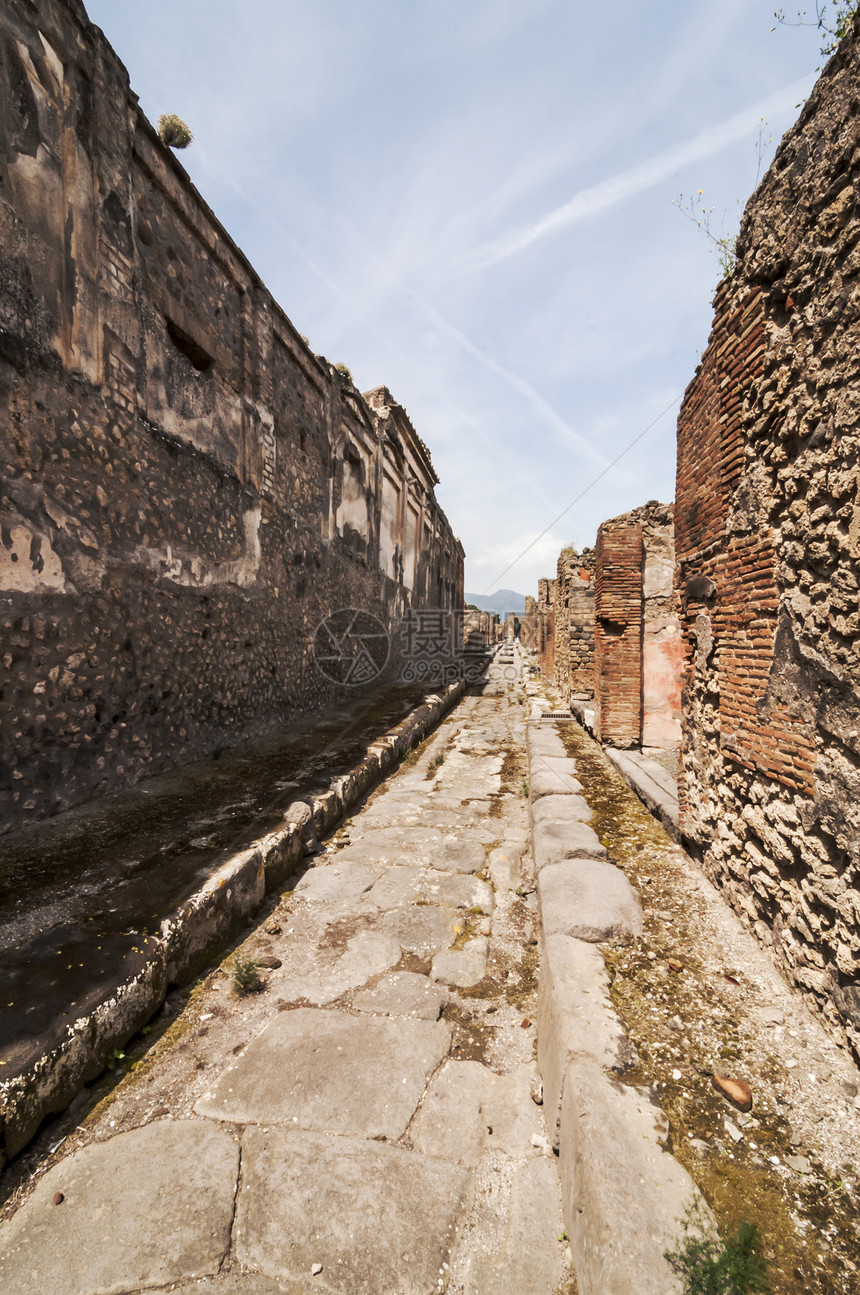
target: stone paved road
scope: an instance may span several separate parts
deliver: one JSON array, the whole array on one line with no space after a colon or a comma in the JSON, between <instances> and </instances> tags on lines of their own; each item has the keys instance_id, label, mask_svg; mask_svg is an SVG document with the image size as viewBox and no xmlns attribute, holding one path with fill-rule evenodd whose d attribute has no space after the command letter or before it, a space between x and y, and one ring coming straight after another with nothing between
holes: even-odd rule
<instances>
[{"instance_id":1,"label":"stone paved road","mask_svg":"<svg viewBox=\"0 0 860 1295\"><path fill-rule=\"evenodd\" d=\"M19 1295L122 1295L133 1292L213 1290L225 1295L299 1295L308 1291L352 1295L548 1295L572 1288L562 1233L557 1173L539 1104L533 1025L537 955L533 880L528 872L524 742L526 716L517 651L502 653L485 696L467 698L414 760L400 769L340 831L240 954L277 959L263 994L237 999L227 970L210 978L157 1048L94 1113L0 1231L1 1288Z\"/></svg>"}]
</instances>

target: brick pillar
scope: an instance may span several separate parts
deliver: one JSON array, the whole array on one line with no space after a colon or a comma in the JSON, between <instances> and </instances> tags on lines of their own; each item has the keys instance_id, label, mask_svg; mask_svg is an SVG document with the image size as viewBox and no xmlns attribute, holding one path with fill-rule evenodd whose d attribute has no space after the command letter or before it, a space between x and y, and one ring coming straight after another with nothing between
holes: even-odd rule
<instances>
[{"instance_id":1,"label":"brick pillar","mask_svg":"<svg viewBox=\"0 0 860 1295\"><path fill-rule=\"evenodd\" d=\"M595 690L597 735L600 741L620 747L640 745L642 726L642 572L643 552L641 523L630 524L623 518L616 522L605 523L599 528L595 552Z\"/></svg>"}]
</instances>

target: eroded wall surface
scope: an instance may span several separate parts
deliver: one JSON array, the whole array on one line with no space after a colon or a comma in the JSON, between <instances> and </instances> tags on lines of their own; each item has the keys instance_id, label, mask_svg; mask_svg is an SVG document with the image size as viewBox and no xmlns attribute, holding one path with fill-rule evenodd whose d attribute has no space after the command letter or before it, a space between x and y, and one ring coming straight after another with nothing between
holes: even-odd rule
<instances>
[{"instance_id":1,"label":"eroded wall surface","mask_svg":"<svg viewBox=\"0 0 860 1295\"><path fill-rule=\"evenodd\" d=\"M568 702L571 698L586 699L593 695L594 647L594 556L592 550L587 549L581 554L569 547L561 551L557 565L554 634L555 681Z\"/></svg>"},{"instance_id":2,"label":"eroded wall surface","mask_svg":"<svg viewBox=\"0 0 860 1295\"><path fill-rule=\"evenodd\" d=\"M860 1052L860 566L860 434L860 119L857 94L860 59L856 26L827 67L744 213L736 272L717 291L712 337L679 416L676 508L676 551L686 650L680 826L705 867L794 982L810 993L828 1017Z\"/></svg>"},{"instance_id":3,"label":"eroded wall surface","mask_svg":"<svg viewBox=\"0 0 860 1295\"><path fill-rule=\"evenodd\" d=\"M314 356L136 106L126 71L76 0L5 0L0 21L0 554L0 766L0 822L5 829L22 825L285 720L298 709L332 700L342 689L316 667L313 631L334 610L354 607L374 613L393 634L388 670L397 669L397 621L409 607L462 608L462 550L434 497L436 477L426 446L385 387L362 396L322 358Z\"/></svg>"},{"instance_id":4,"label":"eroded wall surface","mask_svg":"<svg viewBox=\"0 0 860 1295\"><path fill-rule=\"evenodd\" d=\"M535 636L534 649L538 657L541 669L548 680L555 681L555 617L556 581L542 577L538 583L538 595L535 612Z\"/></svg>"}]
</instances>

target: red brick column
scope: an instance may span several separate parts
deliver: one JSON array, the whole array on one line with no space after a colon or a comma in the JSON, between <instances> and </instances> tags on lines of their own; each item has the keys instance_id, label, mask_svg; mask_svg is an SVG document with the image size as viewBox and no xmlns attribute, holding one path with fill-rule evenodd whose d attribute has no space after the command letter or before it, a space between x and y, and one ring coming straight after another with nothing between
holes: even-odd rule
<instances>
[{"instance_id":1,"label":"red brick column","mask_svg":"<svg viewBox=\"0 0 860 1295\"><path fill-rule=\"evenodd\" d=\"M629 525L605 523L599 528L595 552L595 698L597 714L597 735L600 741L623 747L638 745L641 739L642 713L642 529L640 524Z\"/></svg>"}]
</instances>

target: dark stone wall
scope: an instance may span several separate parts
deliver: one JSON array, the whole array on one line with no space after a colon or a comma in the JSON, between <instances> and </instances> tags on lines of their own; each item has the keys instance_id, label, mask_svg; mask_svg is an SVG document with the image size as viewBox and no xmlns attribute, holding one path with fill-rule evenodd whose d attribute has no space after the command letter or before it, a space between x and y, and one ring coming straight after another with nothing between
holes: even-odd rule
<instances>
[{"instance_id":1,"label":"dark stone wall","mask_svg":"<svg viewBox=\"0 0 860 1295\"><path fill-rule=\"evenodd\" d=\"M679 416L675 551L685 640L683 767L680 786L681 825L687 844L794 983L804 989L860 1055L860 420L860 46L856 24L825 68L795 127L788 132L743 217L735 272L717 291L712 337Z\"/></svg>"},{"instance_id":2,"label":"dark stone wall","mask_svg":"<svg viewBox=\"0 0 860 1295\"><path fill-rule=\"evenodd\" d=\"M413 607L461 609L463 552L433 495L437 479L429 453L402 409L384 387L364 397L322 357L314 356L136 106L125 69L77 2L8 0L0 18L0 565L0 831L15 828L287 720L298 711L334 701L344 690L317 668L312 643L319 622L342 607L376 614L392 637L388 675L398 673L399 621Z\"/></svg>"}]
</instances>

